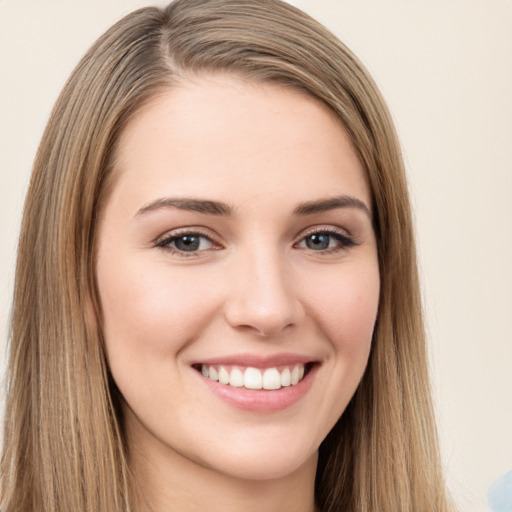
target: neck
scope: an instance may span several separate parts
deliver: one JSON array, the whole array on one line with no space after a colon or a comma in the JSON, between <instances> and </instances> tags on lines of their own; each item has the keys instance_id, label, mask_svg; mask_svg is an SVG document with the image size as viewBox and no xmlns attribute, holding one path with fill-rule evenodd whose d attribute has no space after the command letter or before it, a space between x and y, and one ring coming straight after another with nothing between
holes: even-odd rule
<instances>
[{"instance_id":1,"label":"neck","mask_svg":"<svg viewBox=\"0 0 512 512\"><path fill-rule=\"evenodd\" d=\"M172 450L147 451L147 445L143 454L132 445L129 458L134 484L133 500L135 512L197 512L207 510L221 510L225 512L281 512L286 509L296 512L316 512L314 498L314 485L317 461L316 453L293 473L267 480L249 480L221 473L192 461Z\"/></svg>"}]
</instances>

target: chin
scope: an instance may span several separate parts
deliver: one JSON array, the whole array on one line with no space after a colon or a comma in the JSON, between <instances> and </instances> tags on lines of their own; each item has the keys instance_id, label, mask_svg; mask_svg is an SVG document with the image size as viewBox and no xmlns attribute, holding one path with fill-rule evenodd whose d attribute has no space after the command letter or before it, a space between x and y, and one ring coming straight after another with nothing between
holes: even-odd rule
<instances>
[{"instance_id":1,"label":"chin","mask_svg":"<svg viewBox=\"0 0 512 512\"><path fill-rule=\"evenodd\" d=\"M302 471L315 472L318 458L318 450L307 450L292 446L288 441L283 441L276 448L275 443L268 447L252 445L249 450L237 454L225 453L214 462L211 460L202 462L205 467L234 478L251 481L265 481L282 479Z\"/></svg>"}]
</instances>

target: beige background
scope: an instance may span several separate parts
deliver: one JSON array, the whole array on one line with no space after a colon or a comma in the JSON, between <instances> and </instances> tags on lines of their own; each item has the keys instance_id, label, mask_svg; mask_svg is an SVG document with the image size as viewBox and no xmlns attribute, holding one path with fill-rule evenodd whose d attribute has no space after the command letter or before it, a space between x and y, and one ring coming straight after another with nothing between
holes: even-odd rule
<instances>
[{"instance_id":1,"label":"beige background","mask_svg":"<svg viewBox=\"0 0 512 512\"><path fill-rule=\"evenodd\" d=\"M512 468L512 28L512 0L306 0L293 2L320 19L354 50L375 77L389 103L401 137L415 204L435 391L444 459L450 486L463 511L487 512L486 495L490 483ZM135 8L153 3L141 0L0 0L0 340L2 369L14 272L16 241L24 195L34 154L52 105L68 74L93 40L122 15Z\"/></svg>"}]
</instances>

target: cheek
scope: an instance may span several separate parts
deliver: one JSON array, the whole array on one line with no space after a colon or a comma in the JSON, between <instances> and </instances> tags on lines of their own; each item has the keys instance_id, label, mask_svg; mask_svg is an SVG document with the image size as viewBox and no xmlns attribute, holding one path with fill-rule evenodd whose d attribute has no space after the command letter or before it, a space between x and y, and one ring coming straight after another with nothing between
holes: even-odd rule
<instances>
[{"instance_id":1,"label":"cheek","mask_svg":"<svg viewBox=\"0 0 512 512\"><path fill-rule=\"evenodd\" d=\"M365 266L348 266L334 279L326 280L323 287L312 290L310 294L312 298L310 304L315 310L314 314L317 318L319 324L336 351L342 356L359 356L366 357L370 347L379 304L380 282L377 264Z\"/></svg>"},{"instance_id":2,"label":"cheek","mask_svg":"<svg viewBox=\"0 0 512 512\"><path fill-rule=\"evenodd\" d=\"M163 356L171 352L175 352L196 336L214 313L216 309L214 297L208 298L208 290L214 288L205 283L206 276L184 271L172 272L166 265L150 265L146 263L125 268L121 265L106 265L98 268L98 279L100 296L103 312L103 327L109 354L118 349L138 351L142 354L154 355L159 353Z\"/></svg>"}]
</instances>

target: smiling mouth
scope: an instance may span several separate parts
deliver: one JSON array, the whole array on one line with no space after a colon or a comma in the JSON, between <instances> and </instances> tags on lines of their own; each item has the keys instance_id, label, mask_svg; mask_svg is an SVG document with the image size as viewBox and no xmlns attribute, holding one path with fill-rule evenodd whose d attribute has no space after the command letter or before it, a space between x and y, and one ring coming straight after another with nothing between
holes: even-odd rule
<instances>
[{"instance_id":1,"label":"smiling mouth","mask_svg":"<svg viewBox=\"0 0 512 512\"><path fill-rule=\"evenodd\" d=\"M197 371L201 372L204 377L210 380L234 387L255 390L278 390L284 387L292 387L298 384L307 374L311 369L315 363L298 363L291 365L276 366L268 368L261 369L254 367L243 367L235 365L216 365L198 364L193 366Z\"/></svg>"}]
</instances>

